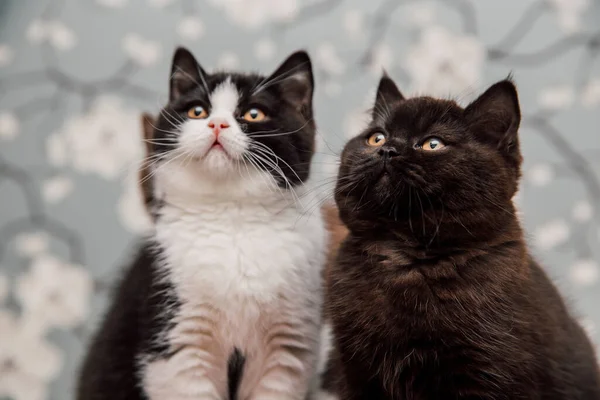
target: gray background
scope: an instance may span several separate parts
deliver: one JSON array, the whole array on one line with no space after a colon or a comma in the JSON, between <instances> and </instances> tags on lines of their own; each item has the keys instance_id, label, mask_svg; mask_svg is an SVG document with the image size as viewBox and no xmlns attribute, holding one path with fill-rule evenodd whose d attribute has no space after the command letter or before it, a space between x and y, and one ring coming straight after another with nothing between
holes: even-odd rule
<instances>
[{"instance_id":1,"label":"gray background","mask_svg":"<svg viewBox=\"0 0 600 400\"><path fill-rule=\"evenodd\" d=\"M0 399L71 399L75 373L86 342L107 302L108 289L134 249L136 238L146 227L131 169L141 154L139 112L156 112L165 100L170 59L175 45L188 45L205 68L231 67L268 73L292 51L304 47L312 54L316 76L316 117L319 128L319 147L313 178L318 182L330 182L336 167L335 156L344 142L359 128L383 66L407 94L424 93L456 98L464 103L488 85L512 72L518 85L524 117L521 131L526 170L518 198L532 251L554 277L596 342L600 339L595 328L600 322L599 263L600 151L599 128L600 116L600 2L592 0L504 1L480 0L395 1L335 0L0 0Z\"/></svg>"}]
</instances>

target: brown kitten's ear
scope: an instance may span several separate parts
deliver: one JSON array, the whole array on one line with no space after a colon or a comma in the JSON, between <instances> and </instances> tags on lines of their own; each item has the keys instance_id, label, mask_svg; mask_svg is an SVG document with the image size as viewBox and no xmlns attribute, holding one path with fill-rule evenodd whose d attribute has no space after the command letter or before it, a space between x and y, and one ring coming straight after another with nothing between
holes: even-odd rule
<instances>
[{"instance_id":1,"label":"brown kitten's ear","mask_svg":"<svg viewBox=\"0 0 600 400\"><path fill-rule=\"evenodd\" d=\"M508 79L498 82L490 87L478 98L465 108L465 117L470 125L471 129L487 141L497 145L499 149L503 149L505 153L511 153L518 149L518 138L517 134L521 119L520 109L517 91L516 87L509 77Z\"/></svg>"},{"instance_id":2,"label":"brown kitten's ear","mask_svg":"<svg viewBox=\"0 0 600 400\"><path fill-rule=\"evenodd\" d=\"M200 87L208 90L206 86L206 73L198 63L192 54L187 49L180 47L175 50L172 62L169 97L170 101L176 100L183 94L194 87Z\"/></svg>"},{"instance_id":3,"label":"brown kitten's ear","mask_svg":"<svg viewBox=\"0 0 600 400\"><path fill-rule=\"evenodd\" d=\"M148 210L150 206L153 198L153 192L152 183L150 177L151 171L149 167L148 158L153 154L153 146L151 142L153 137L155 121L156 121L154 117L147 113L143 113L141 117L142 135L145 145L146 153L141 165L139 173L139 182L145 205Z\"/></svg>"},{"instance_id":4,"label":"brown kitten's ear","mask_svg":"<svg viewBox=\"0 0 600 400\"><path fill-rule=\"evenodd\" d=\"M282 94L287 101L309 118L312 114L312 100L314 88L314 82L310 57L305 51L297 51L289 56L276 70L273 74L266 79L263 84L258 86L257 91L268 86L276 84L280 86Z\"/></svg>"},{"instance_id":5,"label":"brown kitten's ear","mask_svg":"<svg viewBox=\"0 0 600 400\"><path fill-rule=\"evenodd\" d=\"M389 77L385 71L384 72L380 80L376 94L375 103L372 112L373 119L377 119L390 114L392 105L405 99L393 80Z\"/></svg>"}]
</instances>

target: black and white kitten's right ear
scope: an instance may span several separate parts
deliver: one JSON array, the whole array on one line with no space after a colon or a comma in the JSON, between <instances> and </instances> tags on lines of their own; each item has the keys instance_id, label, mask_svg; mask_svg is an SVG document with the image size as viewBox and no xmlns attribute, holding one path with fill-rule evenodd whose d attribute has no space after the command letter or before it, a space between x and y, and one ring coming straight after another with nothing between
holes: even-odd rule
<instances>
[{"instance_id":1,"label":"black and white kitten's right ear","mask_svg":"<svg viewBox=\"0 0 600 400\"><path fill-rule=\"evenodd\" d=\"M282 90L282 94L287 101L308 117L312 114L312 102L314 87L314 80L312 70L312 66L310 58L306 51L301 50L290 55L265 81L265 85L278 84Z\"/></svg>"},{"instance_id":2,"label":"black and white kitten's right ear","mask_svg":"<svg viewBox=\"0 0 600 400\"><path fill-rule=\"evenodd\" d=\"M180 47L176 49L173 58L171 72L169 98L171 102L177 99L183 94L194 87L202 87L206 89L206 73L198 63L192 54L186 48Z\"/></svg>"},{"instance_id":3,"label":"black and white kitten's right ear","mask_svg":"<svg viewBox=\"0 0 600 400\"><path fill-rule=\"evenodd\" d=\"M372 112L373 119L378 119L389 114L391 111L391 107L398 102L405 100L405 99L393 80L389 77L385 71L384 72L379 83L375 99L375 103Z\"/></svg>"}]
</instances>

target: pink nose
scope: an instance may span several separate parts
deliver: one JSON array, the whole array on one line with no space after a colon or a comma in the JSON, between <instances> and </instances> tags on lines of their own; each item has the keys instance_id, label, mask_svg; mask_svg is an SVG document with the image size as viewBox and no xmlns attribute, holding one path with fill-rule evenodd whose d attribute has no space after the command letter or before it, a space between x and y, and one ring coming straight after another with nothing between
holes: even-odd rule
<instances>
[{"instance_id":1,"label":"pink nose","mask_svg":"<svg viewBox=\"0 0 600 400\"><path fill-rule=\"evenodd\" d=\"M209 121L208 126L208 127L212 129L215 136L218 136L221 130L228 128L230 126L225 119L219 118L214 118Z\"/></svg>"}]
</instances>

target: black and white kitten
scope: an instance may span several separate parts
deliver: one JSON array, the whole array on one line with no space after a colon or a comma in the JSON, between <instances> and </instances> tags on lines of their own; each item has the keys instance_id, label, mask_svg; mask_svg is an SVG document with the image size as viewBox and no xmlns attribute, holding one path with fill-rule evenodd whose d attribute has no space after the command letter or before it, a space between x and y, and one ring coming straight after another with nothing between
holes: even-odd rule
<instances>
[{"instance_id":1,"label":"black and white kitten","mask_svg":"<svg viewBox=\"0 0 600 400\"><path fill-rule=\"evenodd\" d=\"M592 344L569 310L557 289L529 252L512 200L518 187L522 161L518 132L521 116L516 86L508 79L494 84L464 109L453 101L424 97L405 98L390 78L385 75L380 82L369 128L348 142L343 151L336 192L340 215L349 232L328 275L328 310L332 318L336 350L341 367L340 396L345 400L533 400L600 400L600 373Z\"/></svg>"},{"instance_id":2,"label":"black and white kitten","mask_svg":"<svg viewBox=\"0 0 600 400\"><path fill-rule=\"evenodd\" d=\"M123 280L112 305L85 361L79 387L78 399L176 400L193 399L305 399L315 381L322 324L322 274L328 238L321 213L307 212L311 193L307 184L315 134L312 109L313 81L310 59L304 51L293 54L269 77L252 74L206 73L187 50L179 48L173 58L169 102L158 119L150 142L151 162L146 170L152 180L152 193L145 193L153 213L156 229Z\"/></svg>"}]
</instances>

